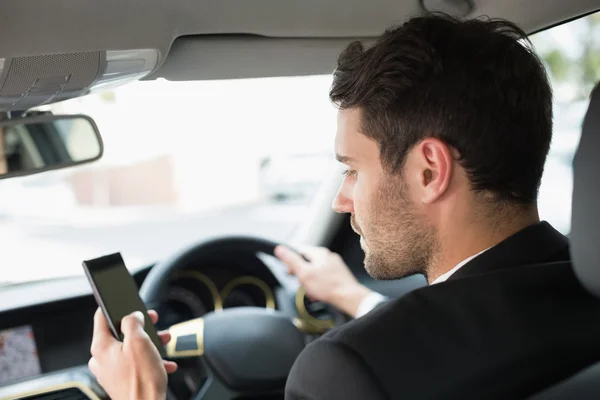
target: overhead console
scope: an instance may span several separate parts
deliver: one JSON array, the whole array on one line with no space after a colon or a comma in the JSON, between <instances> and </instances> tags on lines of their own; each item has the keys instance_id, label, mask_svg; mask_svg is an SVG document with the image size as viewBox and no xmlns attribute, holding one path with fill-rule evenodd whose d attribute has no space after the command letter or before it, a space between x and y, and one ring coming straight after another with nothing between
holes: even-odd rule
<instances>
[{"instance_id":1,"label":"overhead console","mask_svg":"<svg viewBox=\"0 0 600 400\"><path fill-rule=\"evenodd\" d=\"M103 51L95 51L15 57L11 58L0 58L0 111L25 110L44 104L52 103L85 95L94 91L122 85L129 82L143 78L156 68L159 56L158 51L151 49L137 49L135 50Z\"/></svg>"}]
</instances>

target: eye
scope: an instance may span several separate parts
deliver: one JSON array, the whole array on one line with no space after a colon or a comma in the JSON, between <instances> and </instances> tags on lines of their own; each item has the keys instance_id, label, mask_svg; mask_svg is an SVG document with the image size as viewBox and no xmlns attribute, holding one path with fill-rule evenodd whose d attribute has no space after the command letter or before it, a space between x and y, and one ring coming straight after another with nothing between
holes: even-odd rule
<instances>
[{"instance_id":1,"label":"eye","mask_svg":"<svg viewBox=\"0 0 600 400\"><path fill-rule=\"evenodd\" d=\"M342 174L346 177L354 178L356 176L357 172L356 170L346 169L348 170L344 170Z\"/></svg>"}]
</instances>

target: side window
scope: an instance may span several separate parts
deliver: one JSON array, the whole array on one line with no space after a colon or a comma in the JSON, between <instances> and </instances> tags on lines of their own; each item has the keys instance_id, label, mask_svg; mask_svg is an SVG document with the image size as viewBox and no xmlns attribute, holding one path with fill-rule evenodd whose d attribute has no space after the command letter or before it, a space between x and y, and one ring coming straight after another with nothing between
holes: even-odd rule
<instances>
[{"instance_id":1,"label":"side window","mask_svg":"<svg viewBox=\"0 0 600 400\"><path fill-rule=\"evenodd\" d=\"M570 230L572 184L572 160L577 147L581 131L581 126L589 101L589 95L594 84L600 80L600 11L531 36L532 43L545 64L554 93L554 128L552 145L546 165L539 196L540 217L548 221L563 233L568 234Z\"/></svg>"}]
</instances>

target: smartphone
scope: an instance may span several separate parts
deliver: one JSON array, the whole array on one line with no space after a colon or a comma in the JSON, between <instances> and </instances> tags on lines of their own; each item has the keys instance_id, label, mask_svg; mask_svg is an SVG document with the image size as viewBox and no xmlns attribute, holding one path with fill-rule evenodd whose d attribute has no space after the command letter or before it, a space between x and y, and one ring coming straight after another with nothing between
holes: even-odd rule
<instances>
[{"instance_id":1,"label":"smartphone","mask_svg":"<svg viewBox=\"0 0 600 400\"><path fill-rule=\"evenodd\" d=\"M101 309L114 336L119 340L123 341L123 335L121 331L121 322L122 318L136 311L141 311L145 320L144 329L160 353L161 357L166 358L165 349L149 316L145 305L139 295L137 286L133 278L127 269L120 253L113 253L99 258L83 261L83 268L92 287L96 301Z\"/></svg>"}]
</instances>

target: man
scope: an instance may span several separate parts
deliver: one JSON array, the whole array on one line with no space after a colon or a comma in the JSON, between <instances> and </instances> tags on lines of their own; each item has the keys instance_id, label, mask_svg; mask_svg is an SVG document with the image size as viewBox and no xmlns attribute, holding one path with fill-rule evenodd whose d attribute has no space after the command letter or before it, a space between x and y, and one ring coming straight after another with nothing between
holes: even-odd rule
<instances>
[{"instance_id":1,"label":"man","mask_svg":"<svg viewBox=\"0 0 600 400\"><path fill-rule=\"evenodd\" d=\"M383 34L374 46L365 50L360 43L353 43L340 56L330 96L339 109L335 146L338 160L348 167L333 206L336 211L351 214L352 226L361 238L367 272L377 279L397 279L415 273L424 273L430 285L384 305L311 343L300 355L290 374L286 389L286 399L497 398L524 398L579 370L599 357L600 324L586 325L598 315L600 303L583 290L569 266L568 240L546 223L539 221L536 200L552 133L552 95L542 64L528 46L525 34L510 22L481 20L461 21L445 16L417 17ZM277 253L304 282L316 296L325 292L309 269L317 266L284 248L279 247ZM328 299L342 298L352 303L347 309L357 311L369 292L357 285L333 285ZM97 373L105 373L119 360L118 353L96 366ZM109 394L128 393L143 383L136 379ZM141 368L165 370L157 360ZM135 353L124 361L132 364Z\"/></svg>"},{"instance_id":2,"label":"man","mask_svg":"<svg viewBox=\"0 0 600 400\"><path fill-rule=\"evenodd\" d=\"M351 213L352 228L360 235L367 272L377 279L395 279L422 272L431 285L417 290L331 332L306 347L291 370L286 389L286 399L519 398L529 396L583 368L599 356L598 324L587 325L600 310L600 303L584 291L571 271L567 239L538 217L536 200L552 132L551 91L542 64L528 47L525 34L512 24L500 21L458 21L446 16L414 18L400 27L387 31L369 50L356 43L348 47L340 57L329 97L339 106L336 157L347 166L346 176L332 207L338 212ZM305 281L312 265L287 249L278 248L278 256ZM350 311L369 294L350 283L356 295Z\"/></svg>"}]
</instances>

